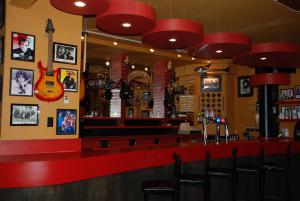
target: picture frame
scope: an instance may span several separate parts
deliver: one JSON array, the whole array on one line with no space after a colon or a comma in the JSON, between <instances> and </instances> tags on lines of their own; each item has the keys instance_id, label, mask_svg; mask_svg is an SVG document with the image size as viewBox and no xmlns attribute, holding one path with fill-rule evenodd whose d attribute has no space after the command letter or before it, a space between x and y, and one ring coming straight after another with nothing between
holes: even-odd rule
<instances>
[{"instance_id":1,"label":"picture frame","mask_svg":"<svg viewBox=\"0 0 300 201\"><path fill-rule=\"evenodd\" d=\"M11 104L10 119L10 125L13 126L35 126L39 125L39 114L40 112L39 107L40 109L39 105L35 104Z\"/></svg>"},{"instance_id":2,"label":"picture frame","mask_svg":"<svg viewBox=\"0 0 300 201\"><path fill-rule=\"evenodd\" d=\"M73 92L77 92L78 90L78 70L69 69L63 68L61 68L60 79L61 83L63 84L65 92L66 91Z\"/></svg>"},{"instance_id":3,"label":"picture frame","mask_svg":"<svg viewBox=\"0 0 300 201\"><path fill-rule=\"evenodd\" d=\"M281 106L281 112L283 116L283 119L291 119L292 117L292 110L291 106Z\"/></svg>"},{"instance_id":4,"label":"picture frame","mask_svg":"<svg viewBox=\"0 0 300 201\"><path fill-rule=\"evenodd\" d=\"M32 70L17 68L11 68L10 71L10 96L33 96L34 74L34 71Z\"/></svg>"},{"instance_id":5,"label":"picture frame","mask_svg":"<svg viewBox=\"0 0 300 201\"><path fill-rule=\"evenodd\" d=\"M0 37L0 65L2 65L4 60L4 36Z\"/></svg>"},{"instance_id":6,"label":"picture frame","mask_svg":"<svg viewBox=\"0 0 300 201\"><path fill-rule=\"evenodd\" d=\"M241 76L239 77L238 78L238 97L249 97L253 96L253 87L251 85L251 81L250 76Z\"/></svg>"},{"instance_id":7,"label":"picture frame","mask_svg":"<svg viewBox=\"0 0 300 201\"><path fill-rule=\"evenodd\" d=\"M35 60L35 36L33 35L22 33L12 32L11 37L11 59L14 60L26 61L30 62L34 62Z\"/></svg>"},{"instance_id":8,"label":"picture frame","mask_svg":"<svg viewBox=\"0 0 300 201\"><path fill-rule=\"evenodd\" d=\"M68 44L54 42L53 45L53 51L54 49L53 56L53 61L59 63L63 63L76 65L77 63L77 46Z\"/></svg>"},{"instance_id":9,"label":"picture frame","mask_svg":"<svg viewBox=\"0 0 300 201\"><path fill-rule=\"evenodd\" d=\"M295 88L294 95L295 93L295 99L300 99L300 85L296 85Z\"/></svg>"},{"instance_id":10,"label":"picture frame","mask_svg":"<svg viewBox=\"0 0 300 201\"><path fill-rule=\"evenodd\" d=\"M280 89L280 98L285 100L286 99L293 99L294 97L294 89L292 88L288 88L290 89Z\"/></svg>"},{"instance_id":11,"label":"picture frame","mask_svg":"<svg viewBox=\"0 0 300 201\"><path fill-rule=\"evenodd\" d=\"M293 108L294 111L295 109L295 115L296 119L300 119L300 105L295 105Z\"/></svg>"},{"instance_id":12,"label":"picture frame","mask_svg":"<svg viewBox=\"0 0 300 201\"><path fill-rule=\"evenodd\" d=\"M201 92L218 92L222 91L222 76L220 75L216 75L212 76L208 75L206 76L202 76L201 79Z\"/></svg>"},{"instance_id":13,"label":"picture frame","mask_svg":"<svg viewBox=\"0 0 300 201\"><path fill-rule=\"evenodd\" d=\"M75 109L57 109L56 122L56 135L74 135L76 134L77 116L77 110Z\"/></svg>"},{"instance_id":14,"label":"picture frame","mask_svg":"<svg viewBox=\"0 0 300 201\"><path fill-rule=\"evenodd\" d=\"M0 29L4 26L5 22L5 0L0 0Z\"/></svg>"}]
</instances>

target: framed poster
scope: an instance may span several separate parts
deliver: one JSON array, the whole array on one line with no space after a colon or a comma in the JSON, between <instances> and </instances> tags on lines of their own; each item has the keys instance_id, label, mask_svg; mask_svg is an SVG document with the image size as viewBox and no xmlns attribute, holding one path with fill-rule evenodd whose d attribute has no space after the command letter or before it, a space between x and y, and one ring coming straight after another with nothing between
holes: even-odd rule
<instances>
[{"instance_id":1,"label":"framed poster","mask_svg":"<svg viewBox=\"0 0 300 201\"><path fill-rule=\"evenodd\" d=\"M10 95L15 96L33 96L33 91L34 75L34 71L32 70L23 69L15 68L11 68L10 73Z\"/></svg>"},{"instance_id":2,"label":"framed poster","mask_svg":"<svg viewBox=\"0 0 300 201\"><path fill-rule=\"evenodd\" d=\"M238 78L238 97L248 97L253 96L253 89L251 85L251 83L250 76L241 76L239 77Z\"/></svg>"},{"instance_id":3,"label":"framed poster","mask_svg":"<svg viewBox=\"0 0 300 201\"><path fill-rule=\"evenodd\" d=\"M61 70L60 79L61 83L63 83L64 89L66 91L77 92L78 88L78 70L66 69L62 68Z\"/></svg>"},{"instance_id":4,"label":"framed poster","mask_svg":"<svg viewBox=\"0 0 300 201\"><path fill-rule=\"evenodd\" d=\"M221 75L217 75L215 76L209 76L201 77L201 91L204 92L215 92L222 91L222 77Z\"/></svg>"},{"instance_id":5,"label":"framed poster","mask_svg":"<svg viewBox=\"0 0 300 201\"><path fill-rule=\"evenodd\" d=\"M300 85L296 85L295 88L295 97L296 99L300 99Z\"/></svg>"},{"instance_id":6,"label":"framed poster","mask_svg":"<svg viewBox=\"0 0 300 201\"><path fill-rule=\"evenodd\" d=\"M57 113L56 128L56 135L75 135L76 133L76 127L77 111L74 109L57 109Z\"/></svg>"},{"instance_id":7,"label":"framed poster","mask_svg":"<svg viewBox=\"0 0 300 201\"><path fill-rule=\"evenodd\" d=\"M72 45L68 44L58 43L54 43L53 46L54 46L53 49L54 49L53 60L55 62L63 63L72 64L76 65L77 63L77 46Z\"/></svg>"},{"instance_id":8,"label":"framed poster","mask_svg":"<svg viewBox=\"0 0 300 201\"><path fill-rule=\"evenodd\" d=\"M35 36L27 34L21 33L12 32L11 41L11 58L12 60L16 60L25 61L34 62L35 58Z\"/></svg>"},{"instance_id":9,"label":"framed poster","mask_svg":"<svg viewBox=\"0 0 300 201\"><path fill-rule=\"evenodd\" d=\"M11 104L10 125L13 126L37 126L39 123L39 105L31 104Z\"/></svg>"}]
</instances>

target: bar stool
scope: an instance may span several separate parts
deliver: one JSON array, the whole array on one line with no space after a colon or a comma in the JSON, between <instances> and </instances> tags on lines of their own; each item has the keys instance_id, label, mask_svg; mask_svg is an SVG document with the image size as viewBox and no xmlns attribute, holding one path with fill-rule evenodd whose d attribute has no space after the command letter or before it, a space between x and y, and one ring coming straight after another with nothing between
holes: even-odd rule
<instances>
[{"instance_id":1,"label":"bar stool","mask_svg":"<svg viewBox=\"0 0 300 201\"><path fill-rule=\"evenodd\" d=\"M180 186L194 186L201 187L203 190L203 200L205 201L209 201L209 186L208 167L210 158L209 151L206 151L205 154L206 155L204 165L204 173L202 174L193 174L181 173L180 176Z\"/></svg>"},{"instance_id":2,"label":"bar stool","mask_svg":"<svg viewBox=\"0 0 300 201\"><path fill-rule=\"evenodd\" d=\"M289 144L286 148L286 152L284 161L280 162L267 162L265 159L265 152L263 148L262 155L263 160L262 167L262 183L263 201L266 197L266 199L279 200L285 200L289 201L290 200L290 196L289 175L290 165L290 161L291 153L290 146ZM266 174L272 172L278 172L283 174L285 178L285 196L284 198L274 195L274 193L267 195L265 192L265 186Z\"/></svg>"},{"instance_id":3,"label":"bar stool","mask_svg":"<svg viewBox=\"0 0 300 201\"><path fill-rule=\"evenodd\" d=\"M257 176L259 181L258 181L259 199L261 201L263 200L264 189L263 186L264 186L263 181L263 171L262 166L264 158L264 148L262 145L260 148L260 154L259 161L257 164L253 164L241 165L237 162L236 170L237 176L237 184L238 182L238 176L242 174L251 176L249 175ZM238 189L237 191L237 199L238 197Z\"/></svg>"},{"instance_id":4,"label":"bar stool","mask_svg":"<svg viewBox=\"0 0 300 201\"><path fill-rule=\"evenodd\" d=\"M236 147L232 148L232 163L231 168L216 168L210 167L210 163L209 165L210 159L208 159L208 172L209 178L216 177L216 178L220 178L229 179L231 182L231 197L232 201L237 201L237 187L236 168L236 162L237 158L236 157L237 153L237 149L235 148ZM210 185L210 182L207 183ZM208 190L210 188L209 186Z\"/></svg>"},{"instance_id":5,"label":"bar stool","mask_svg":"<svg viewBox=\"0 0 300 201\"><path fill-rule=\"evenodd\" d=\"M171 180L152 180L144 181L142 185L143 186L144 196L144 201L148 201L148 197L150 194L155 195L167 195L171 196L173 201L179 201L180 195L180 187L179 183L181 168L181 159L179 155L175 153L174 152L173 157L173 158L175 162L174 167L174 178Z\"/></svg>"}]
</instances>

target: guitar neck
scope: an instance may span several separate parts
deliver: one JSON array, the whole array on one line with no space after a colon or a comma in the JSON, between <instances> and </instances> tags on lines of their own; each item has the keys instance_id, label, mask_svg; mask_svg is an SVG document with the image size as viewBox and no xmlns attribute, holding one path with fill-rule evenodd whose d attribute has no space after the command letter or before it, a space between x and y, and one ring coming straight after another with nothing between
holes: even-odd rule
<instances>
[{"instance_id":1,"label":"guitar neck","mask_svg":"<svg viewBox=\"0 0 300 201\"><path fill-rule=\"evenodd\" d=\"M49 32L48 35L48 56L47 67L47 71L48 73L52 73L53 71L53 57L52 59L53 51L53 36L52 32Z\"/></svg>"}]
</instances>

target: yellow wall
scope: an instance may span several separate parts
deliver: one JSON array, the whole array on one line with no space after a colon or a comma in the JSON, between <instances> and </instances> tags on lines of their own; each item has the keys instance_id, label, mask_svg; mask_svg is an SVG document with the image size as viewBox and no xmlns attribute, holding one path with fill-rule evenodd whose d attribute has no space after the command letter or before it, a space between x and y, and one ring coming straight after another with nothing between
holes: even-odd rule
<instances>
[{"instance_id":1,"label":"yellow wall","mask_svg":"<svg viewBox=\"0 0 300 201\"><path fill-rule=\"evenodd\" d=\"M54 102L47 102L41 101L35 97L13 96L9 96L10 76L10 68L21 68L34 70L34 83L36 83L40 75L37 65L38 61L42 61L43 65L47 67L48 47L48 39L45 31L46 21L49 17L52 21L56 31L53 35L53 41L77 46L77 65L73 65L57 63L53 63L54 70L59 67L64 68L68 68L80 71L80 65L81 61L80 57L81 47L82 17L69 14L60 11L51 6L49 1L42 0L44 1L37 1L28 9L21 8L10 5L10 1L6 1L6 11L5 34L5 55L3 71L3 91L1 123L1 139L45 139L78 138L79 94L80 87L78 85L78 92L65 92L70 98L70 102L67 106L63 102L63 98ZM11 52L11 32L27 33L25 34L35 35L35 62L25 62L10 59ZM11 103L38 104L40 107L40 111L39 126L10 126L10 111ZM56 135L56 109L77 109L77 131L76 135ZM47 127L47 117L54 117L54 127Z\"/></svg>"}]
</instances>

